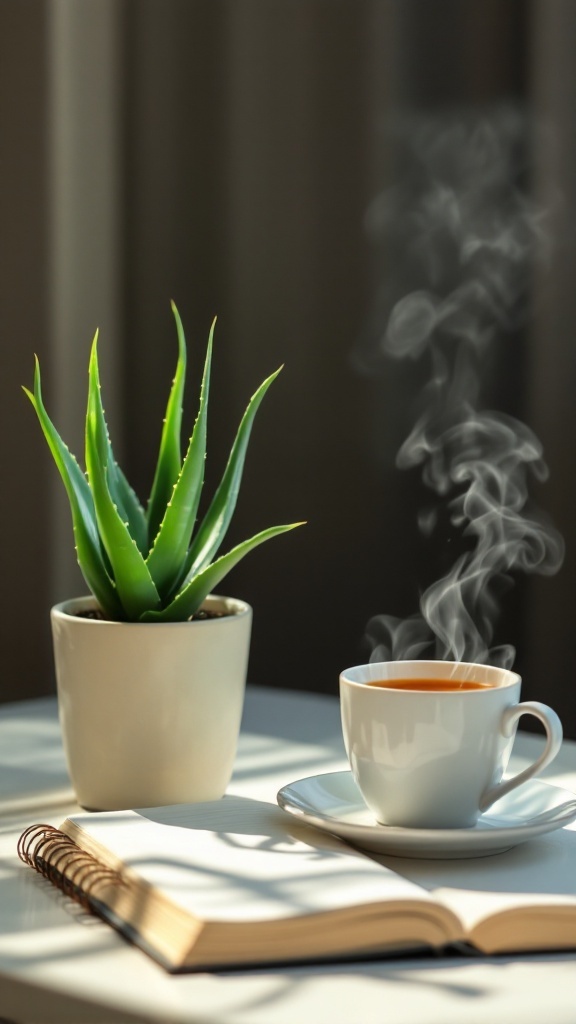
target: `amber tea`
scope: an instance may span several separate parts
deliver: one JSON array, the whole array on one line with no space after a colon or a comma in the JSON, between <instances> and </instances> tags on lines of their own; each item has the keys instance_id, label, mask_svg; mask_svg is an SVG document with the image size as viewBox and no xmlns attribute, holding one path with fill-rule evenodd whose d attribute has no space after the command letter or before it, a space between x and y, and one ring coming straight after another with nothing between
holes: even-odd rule
<instances>
[{"instance_id":1,"label":"amber tea","mask_svg":"<svg viewBox=\"0 0 576 1024\"><path fill-rule=\"evenodd\" d=\"M425 678L415 677L413 678L405 678L374 680L369 681L367 685L374 687L389 689L428 692L442 692L493 689L498 684L478 682L474 680L450 678Z\"/></svg>"}]
</instances>

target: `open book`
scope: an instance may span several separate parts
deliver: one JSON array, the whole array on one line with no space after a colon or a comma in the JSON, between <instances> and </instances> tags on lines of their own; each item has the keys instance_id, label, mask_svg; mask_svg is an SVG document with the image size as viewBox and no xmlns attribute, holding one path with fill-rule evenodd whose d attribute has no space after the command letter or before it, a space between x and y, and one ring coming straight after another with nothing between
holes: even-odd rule
<instances>
[{"instance_id":1,"label":"open book","mask_svg":"<svg viewBox=\"0 0 576 1024\"><path fill-rule=\"evenodd\" d=\"M338 840L299 823L271 804L229 795L217 802L139 810L79 814L66 819L59 831L46 826L31 826L20 840L20 855L71 896L81 901L171 971L370 955L469 943L484 952L576 947L576 832L563 831L546 838L565 868L567 886L558 888L558 873L544 873L542 892L534 892L535 863L526 893L510 891L505 884L515 877L503 862L508 855L458 864L401 860L394 864L358 853ZM457 887L449 885L456 873ZM405 877L407 871L419 881Z\"/></svg>"}]
</instances>

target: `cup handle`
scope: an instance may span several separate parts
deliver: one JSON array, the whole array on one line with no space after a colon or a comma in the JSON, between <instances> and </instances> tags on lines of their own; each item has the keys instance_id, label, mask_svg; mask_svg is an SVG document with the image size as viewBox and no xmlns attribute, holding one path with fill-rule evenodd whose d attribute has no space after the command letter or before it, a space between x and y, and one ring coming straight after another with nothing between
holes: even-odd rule
<instances>
[{"instance_id":1,"label":"cup handle","mask_svg":"<svg viewBox=\"0 0 576 1024\"><path fill-rule=\"evenodd\" d=\"M546 732L546 742L544 750L540 757L532 764L516 775L486 790L480 801L480 809L482 813L497 800L539 773L551 763L560 750L563 737L562 726L559 718L555 711L543 703L532 701L528 701L515 705L508 706L503 713L501 727L504 735L509 737L513 734L514 728L519 718L525 714L530 714L536 717L544 725Z\"/></svg>"}]
</instances>

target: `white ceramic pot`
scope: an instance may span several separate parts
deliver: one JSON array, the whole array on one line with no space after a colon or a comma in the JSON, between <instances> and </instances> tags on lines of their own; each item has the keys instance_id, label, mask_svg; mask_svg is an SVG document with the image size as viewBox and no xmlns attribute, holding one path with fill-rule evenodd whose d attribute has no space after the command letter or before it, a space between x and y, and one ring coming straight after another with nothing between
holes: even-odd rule
<instances>
[{"instance_id":1,"label":"white ceramic pot","mask_svg":"<svg viewBox=\"0 0 576 1024\"><path fill-rule=\"evenodd\" d=\"M178 623L123 623L87 618L78 614L95 607L94 598L79 598L56 605L51 611L60 719L69 772L79 803L87 809L108 810L220 799L226 789L233 769L243 706L253 610L245 602L211 595L202 606L208 610L227 612L223 617Z\"/></svg>"}]
</instances>

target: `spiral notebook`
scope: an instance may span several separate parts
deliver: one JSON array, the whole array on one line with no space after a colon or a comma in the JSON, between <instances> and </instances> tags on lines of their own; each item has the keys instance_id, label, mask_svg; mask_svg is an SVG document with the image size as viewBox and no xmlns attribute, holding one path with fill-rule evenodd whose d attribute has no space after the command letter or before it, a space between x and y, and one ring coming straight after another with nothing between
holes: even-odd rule
<instances>
[{"instance_id":1,"label":"spiral notebook","mask_svg":"<svg viewBox=\"0 0 576 1024\"><path fill-rule=\"evenodd\" d=\"M508 892L517 858L487 858L479 870L478 861L459 864L461 887L449 887L456 867L437 863L427 891L425 863L420 864L421 885L402 875L410 872L409 861L398 861L398 871L352 849L333 837L297 822L274 805L230 795L214 803L73 815L58 828L38 824L24 831L19 844L19 856L72 898L100 916L170 971L177 971L357 957L468 943L484 952L576 948L576 832L562 831L542 841L540 852L548 850L549 862L534 865L525 892ZM484 892L466 887L466 878L473 880L483 870Z\"/></svg>"}]
</instances>

